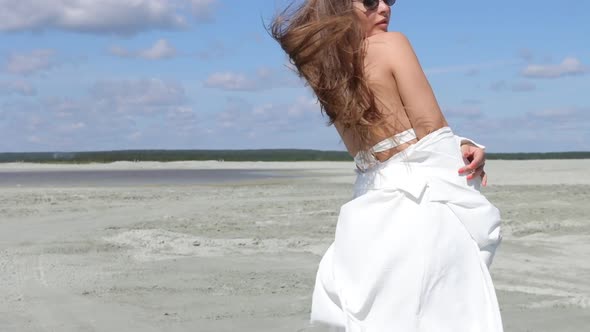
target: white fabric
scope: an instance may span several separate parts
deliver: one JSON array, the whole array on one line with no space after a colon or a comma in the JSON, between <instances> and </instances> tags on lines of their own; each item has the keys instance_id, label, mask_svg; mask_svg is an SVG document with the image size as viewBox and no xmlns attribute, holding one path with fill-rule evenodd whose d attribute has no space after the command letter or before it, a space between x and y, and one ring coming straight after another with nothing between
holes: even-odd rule
<instances>
[{"instance_id":1,"label":"white fabric","mask_svg":"<svg viewBox=\"0 0 590 332\"><path fill-rule=\"evenodd\" d=\"M376 144L372 147L371 151L375 153L382 152L408 142L412 140L417 138L417 137L413 128L410 128L393 136L385 139Z\"/></svg>"},{"instance_id":2,"label":"white fabric","mask_svg":"<svg viewBox=\"0 0 590 332\"><path fill-rule=\"evenodd\" d=\"M416 138L416 134L413 128L410 128L393 136L385 139L376 144L368 151L358 151L354 158L355 163L358 171L364 171L374 166L380 162L375 158L374 153L382 152L408 142ZM484 145L479 144L472 140L467 138L455 135L460 141L460 145L467 143L471 143L476 146L482 149L486 149Z\"/></svg>"},{"instance_id":3,"label":"white fabric","mask_svg":"<svg viewBox=\"0 0 590 332\"><path fill-rule=\"evenodd\" d=\"M455 136L460 140L461 144L463 144L467 142L471 143L478 147L482 149L483 149L487 148L483 145L479 144L472 140L464 137L459 136Z\"/></svg>"},{"instance_id":4,"label":"white fabric","mask_svg":"<svg viewBox=\"0 0 590 332\"><path fill-rule=\"evenodd\" d=\"M500 240L500 212L479 192L480 178L468 180L456 171L465 164L460 149L460 137L454 135L449 127L443 127L429 134L400 153L364 172L357 171L353 199L341 207L334 241L321 260L317 274L312 303L311 322L326 324L340 331L355 332L415 331L458 332L502 332L502 322L494 288L488 269Z\"/></svg>"},{"instance_id":5,"label":"white fabric","mask_svg":"<svg viewBox=\"0 0 590 332\"><path fill-rule=\"evenodd\" d=\"M396 134L379 142L373 146L370 150L362 150L358 151L354 158L354 160L358 170L363 171L369 168L374 166L380 162L375 158L374 153L382 152L393 148L417 138L417 137L413 128L410 128L402 132Z\"/></svg>"}]
</instances>

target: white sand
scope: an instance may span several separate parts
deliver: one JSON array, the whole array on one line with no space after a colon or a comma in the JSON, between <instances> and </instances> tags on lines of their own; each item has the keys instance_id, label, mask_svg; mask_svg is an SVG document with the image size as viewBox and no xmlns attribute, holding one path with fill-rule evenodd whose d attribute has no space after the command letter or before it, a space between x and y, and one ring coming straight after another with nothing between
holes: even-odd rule
<instances>
[{"instance_id":1,"label":"white sand","mask_svg":"<svg viewBox=\"0 0 590 332\"><path fill-rule=\"evenodd\" d=\"M0 163L0 172L22 171L46 171L57 170L61 171L74 170L138 170L161 169L242 169L265 170L294 170L305 171L320 174L348 176L353 180L353 162L347 162L229 162L207 161L183 161L181 162L127 162L76 164L45 164L23 163ZM507 185L521 184L525 185L572 184L590 184L590 158L580 160L528 160L522 161L488 160L485 165L490 184Z\"/></svg>"},{"instance_id":2,"label":"white sand","mask_svg":"<svg viewBox=\"0 0 590 332\"><path fill-rule=\"evenodd\" d=\"M308 162L286 163L179 162L175 163L124 163L77 165L0 164L0 172L51 170L172 169L220 168L229 169L295 169L302 177L252 181L234 184L181 186L0 188L0 331L316 331L306 327L312 287L319 258L332 239L339 206L349 199L354 174L351 163ZM486 165L490 185L483 189L487 197L501 209L504 222L504 242L491 268L507 331L582 331L590 325L590 172L590 160L510 161L490 160Z\"/></svg>"}]
</instances>

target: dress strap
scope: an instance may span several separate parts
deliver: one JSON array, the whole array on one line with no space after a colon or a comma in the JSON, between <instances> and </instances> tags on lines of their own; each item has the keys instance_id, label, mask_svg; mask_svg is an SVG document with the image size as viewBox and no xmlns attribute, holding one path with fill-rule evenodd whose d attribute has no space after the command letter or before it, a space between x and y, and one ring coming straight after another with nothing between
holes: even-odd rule
<instances>
[{"instance_id":1,"label":"dress strap","mask_svg":"<svg viewBox=\"0 0 590 332\"><path fill-rule=\"evenodd\" d=\"M416 138L417 138L414 129L410 128L391 137L385 139L376 144L369 150L360 150L354 158L358 171L363 172L375 165L378 164L378 160L375 158L374 153L382 152L408 142Z\"/></svg>"},{"instance_id":2,"label":"dress strap","mask_svg":"<svg viewBox=\"0 0 590 332\"><path fill-rule=\"evenodd\" d=\"M408 142L416 138L415 132L413 128L410 128L406 130L397 134L392 137L387 138L379 142L372 147L370 151L374 153L382 152L388 150L397 146ZM397 138L398 142L393 139Z\"/></svg>"}]
</instances>

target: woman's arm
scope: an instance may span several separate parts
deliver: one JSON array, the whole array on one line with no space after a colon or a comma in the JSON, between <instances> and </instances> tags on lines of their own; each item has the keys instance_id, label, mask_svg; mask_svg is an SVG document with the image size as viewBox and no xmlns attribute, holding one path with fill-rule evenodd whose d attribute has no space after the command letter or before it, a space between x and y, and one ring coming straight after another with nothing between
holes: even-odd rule
<instances>
[{"instance_id":1,"label":"woman's arm","mask_svg":"<svg viewBox=\"0 0 590 332\"><path fill-rule=\"evenodd\" d=\"M384 38L384 44L387 48L387 54L386 61L395 78L406 113L419 139L436 129L448 125L440 108L430 85L415 53L408 39L401 32L390 32L381 34L380 38ZM485 162L485 146L476 143L466 138L457 136L464 157L470 163L458 170L461 175L468 174L467 178L471 179L481 175L483 185L487 185L487 175L483 169Z\"/></svg>"},{"instance_id":2,"label":"woman's arm","mask_svg":"<svg viewBox=\"0 0 590 332\"><path fill-rule=\"evenodd\" d=\"M403 104L406 113L419 140L431 132L444 126L448 126L447 122L439 106L429 82L409 41L401 32L389 32L376 35L375 37L380 38L379 42L385 48L383 60L395 79L400 98Z\"/></svg>"}]
</instances>

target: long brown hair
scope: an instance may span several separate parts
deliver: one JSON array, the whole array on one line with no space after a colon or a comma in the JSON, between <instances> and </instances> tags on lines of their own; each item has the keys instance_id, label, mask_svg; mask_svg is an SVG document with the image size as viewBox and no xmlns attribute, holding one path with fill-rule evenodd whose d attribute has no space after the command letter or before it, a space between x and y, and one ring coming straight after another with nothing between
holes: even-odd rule
<instances>
[{"instance_id":1,"label":"long brown hair","mask_svg":"<svg viewBox=\"0 0 590 332\"><path fill-rule=\"evenodd\" d=\"M294 2L274 18L269 29L272 36L288 55L299 76L304 78L316 95L320 103L322 112L329 116L329 126L337 122L347 129L351 129L356 142L360 148L364 149L368 147L371 136L370 128L382 120L383 116L376 106L374 94L366 82L364 63L366 49L364 41L365 33L358 21L353 10L352 0L308 0L294 8Z\"/></svg>"}]
</instances>

